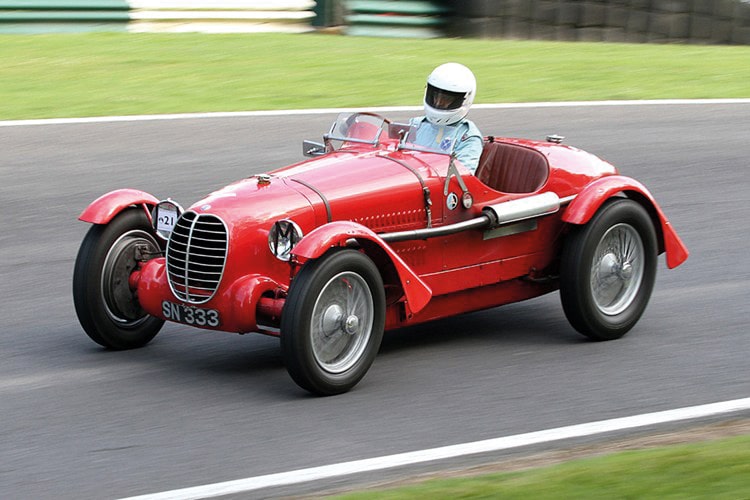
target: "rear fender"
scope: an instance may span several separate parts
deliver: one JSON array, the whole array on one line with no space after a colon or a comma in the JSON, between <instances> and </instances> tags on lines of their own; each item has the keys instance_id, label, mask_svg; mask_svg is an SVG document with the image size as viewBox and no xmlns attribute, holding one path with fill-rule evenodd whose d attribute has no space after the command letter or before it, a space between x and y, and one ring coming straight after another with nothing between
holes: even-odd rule
<instances>
[{"instance_id":1,"label":"rear fender","mask_svg":"<svg viewBox=\"0 0 750 500\"><path fill-rule=\"evenodd\" d=\"M666 252L666 259L667 265L670 269L678 266L686 260L689 254L688 250L649 191L640 183L634 179L623 176L608 176L596 180L587 185L582 192L577 195L562 215L562 220L567 223L579 225L586 224L606 200L619 195L623 195L640 203L649 213L653 219L659 240L660 252Z\"/></svg>"},{"instance_id":2,"label":"rear fender","mask_svg":"<svg viewBox=\"0 0 750 500\"><path fill-rule=\"evenodd\" d=\"M133 206L139 206L143 208L147 216L149 221L151 221L151 208L157 204L159 200L150 194L143 191L132 189L119 189L105 194L93 201L79 216L79 220L86 222L97 224L107 224L119 213L126 208Z\"/></svg>"},{"instance_id":3,"label":"rear fender","mask_svg":"<svg viewBox=\"0 0 750 500\"><path fill-rule=\"evenodd\" d=\"M320 257L331 248L349 246L353 239L372 257L377 254L387 259L389 265L393 267L406 299L407 315L415 314L422 310L432 298L432 291L406 263L397 255L395 251L374 232L362 225L348 221L336 221L318 227L303 238L292 252L292 257L295 262L301 263L309 259L315 259ZM386 272L379 264L380 273Z\"/></svg>"}]
</instances>

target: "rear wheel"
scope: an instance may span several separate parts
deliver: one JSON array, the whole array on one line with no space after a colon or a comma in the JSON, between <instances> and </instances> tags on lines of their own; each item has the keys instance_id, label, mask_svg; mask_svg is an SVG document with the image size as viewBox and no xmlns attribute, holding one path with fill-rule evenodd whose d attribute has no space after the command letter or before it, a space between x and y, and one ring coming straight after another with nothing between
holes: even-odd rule
<instances>
[{"instance_id":1,"label":"rear wheel","mask_svg":"<svg viewBox=\"0 0 750 500\"><path fill-rule=\"evenodd\" d=\"M646 307L654 285L657 260L657 242L652 220L647 212L640 204L628 199L618 198L606 202L586 226L574 228L568 236L564 246L561 261L560 288L561 300L566 316L573 327L581 333L594 340L610 340L620 338L636 324Z\"/></svg>"},{"instance_id":2,"label":"rear wheel","mask_svg":"<svg viewBox=\"0 0 750 500\"><path fill-rule=\"evenodd\" d=\"M319 395L331 395L346 392L356 385L365 375L375 358L383 335L385 312L385 295L381 277L375 265L366 255L354 250L339 250L304 265L293 281L283 310L281 322L281 347L287 369L293 379L300 387Z\"/></svg>"},{"instance_id":3,"label":"rear wheel","mask_svg":"<svg viewBox=\"0 0 750 500\"><path fill-rule=\"evenodd\" d=\"M138 259L158 255L161 251L145 213L138 209L129 209L119 213L109 224L92 226L82 242L75 264L73 280L73 296L75 309L81 325L89 337L97 343L108 348L118 350L137 348L146 345L158 332L165 321L149 315L141 308L134 291L130 286L129 277L138 265Z\"/></svg>"}]
</instances>

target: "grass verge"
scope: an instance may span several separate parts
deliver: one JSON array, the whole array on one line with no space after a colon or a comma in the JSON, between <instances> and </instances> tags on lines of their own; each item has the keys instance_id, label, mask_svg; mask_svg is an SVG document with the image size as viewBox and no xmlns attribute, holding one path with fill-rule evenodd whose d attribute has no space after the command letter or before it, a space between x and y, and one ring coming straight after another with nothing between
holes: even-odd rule
<instances>
[{"instance_id":1,"label":"grass verge","mask_svg":"<svg viewBox=\"0 0 750 500\"><path fill-rule=\"evenodd\" d=\"M429 480L425 482L393 489L364 491L335 497L340 500L404 500L416 498L445 499L488 499L492 498L515 499L605 498L610 499L731 499L750 498L750 435L746 435L707 442L615 453L602 457L580 459L551 466L516 472L491 474L474 477Z\"/></svg>"},{"instance_id":2,"label":"grass verge","mask_svg":"<svg viewBox=\"0 0 750 500\"><path fill-rule=\"evenodd\" d=\"M420 105L425 78L437 64L455 59L473 68L479 82L477 102L517 102L622 99L693 98L750 98L750 47L583 43L458 39L412 40L379 39L316 34L258 34L234 35L91 33L54 35L0 35L0 60L4 64L0 77L0 119L18 119L164 113L400 105Z\"/></svg>"}]
</instances>

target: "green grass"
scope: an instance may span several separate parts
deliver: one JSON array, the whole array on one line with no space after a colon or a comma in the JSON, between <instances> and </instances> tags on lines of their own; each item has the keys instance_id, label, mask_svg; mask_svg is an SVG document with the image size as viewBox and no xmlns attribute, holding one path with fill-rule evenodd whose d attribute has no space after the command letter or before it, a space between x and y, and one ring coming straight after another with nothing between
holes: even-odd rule
<instances>
[{"instance_id":1,"label":"green grass","mask_svg":"<svg viewBox=\"0 0 750 500\"><path fill-rule=\"evenodd\" d=\"M438 64L454 59L474 69L479 83L477 102L510 102L627 99L750 97L750 47L571 43L489 40L392 40L316 34L295 35L279 34L222 35L99 33L50 35L0 35L0 119L70 117L185 112L231 111L325 107L360 107L420 104L425 77Z\"/></svg>"},{"instance_id":2,"label":"green grass","mask_svg":"<svg viewBox=\"0 0 750 500\"><path fill-rule=\"evenodd\" d=\"M750 499L750 435L716 441L617 453L602 457L575 460L557 465L513 473L500 473L468 478L450 479L437 479L396 489L366 491L335 497L344 500L410 500L416 498L445 499L559 499L564 498L587 499L595 498L618 499Z\"/></svg>"}]
</instances>

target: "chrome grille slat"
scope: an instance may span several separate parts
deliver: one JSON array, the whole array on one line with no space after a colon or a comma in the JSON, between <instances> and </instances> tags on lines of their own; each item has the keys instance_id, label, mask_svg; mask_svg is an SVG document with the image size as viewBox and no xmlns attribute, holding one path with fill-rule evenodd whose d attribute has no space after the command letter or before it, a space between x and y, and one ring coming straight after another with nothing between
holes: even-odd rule
<instances>
[{"instance_id":1,"label":"chrome grille slat","mask_svg":"<svg viewBox=\"0 0 750 500\"><path fill-rule=\"evenodd\" d=\"M215 215L196 213L188 210L179 218L169 239L166 258L168 280L172 291L177 298L190 303L197 304L206 302L212 298L218 288L223 274L228 248L228 233L224 222Z\"/></svg>"},{"instance_id":2,"label":"chrome grille slat","mask_svg":"<svg viewBox=\"0 0 750 500\"><path fill-rule=\"evenodd\" d=\"M189 264L191 264L191 270L199 271L203 269L208 269L208 272L216 272L217 268L219 271L224 267L217 264L216 265L210 264L197 263L193 261ZM185 266L183 265L178 267L174 266L175 271L183 271L182 273L176 272L174 274L184 274L184 270Z\"/></svg>"},{"instance_id":3,"label":"chrome grille slat","mask_svg":"<svg viewBox=\"0 0 750 500\"><path fill-rule=\"evenodd\" d=\"M215 278L216 272L214 271L205 271L191 270L191 278L194 280L207 281L211 281L214 276ZM180 278L180 275L172 273L176 276Z\"/></svg>"},{"instance_id":4,"label":"chrome grille slat","mask_svg":"<svg viewBox=\"0 0 750 500\"><path fill-rule=\"evenodd\" d=\"M207 248L192 244L190 248L190 255L196 257L207 257L209 258L217 256L214 254L223 255L223 250L219 250L211 248Z\"/></svg>"},{"instance_id":5,"label":"chrome grille slat","mask_svg":"<svg viewBox=\"0 0 750 500\"><path fill-rule=\"evenodd\" d=\"M206 242L210 243L222 237L222 233L218 232L204 232L194 231L193 238L199 241Z\"/></svg>"},{"instance_id":6,"label":"chrome grille slat","mask_svg":"<svg viewBox=\"0 0 750 500\"><path fill-rule=\"evenodd\" d=\"M191 293L194 294L199 293L197 294L203 295L206 293L211 293L213 289L209 288L204 288L195 286L191 286L190 289ZM184 287L180 288L184 291Z\"/></svg>"}]
</instances>

